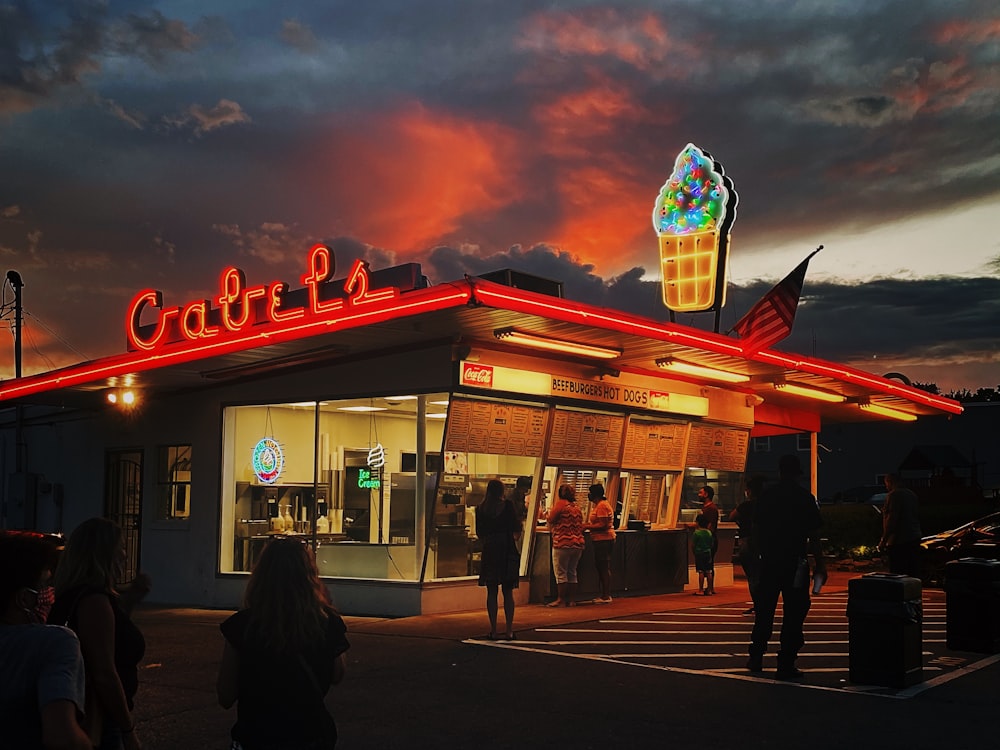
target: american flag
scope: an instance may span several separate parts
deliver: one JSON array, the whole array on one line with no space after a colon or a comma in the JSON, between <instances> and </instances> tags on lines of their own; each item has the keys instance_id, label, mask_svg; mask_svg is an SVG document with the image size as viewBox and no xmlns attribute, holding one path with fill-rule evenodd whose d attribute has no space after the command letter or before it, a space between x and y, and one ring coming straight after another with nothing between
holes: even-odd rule
<instances>
[{"instance_id":1,"label":"american flag","mask_svg":"<svg viewBox=\"0 0 1000 750\"><path fill-rule=\"evenodd\" d=\"M789 274L768 292L740 319L732 329L739 335L745 354L751 354L766 348L788 336L791 332L809 261L817 253L823 248L822 244L804 260Z\"/></svg>"}]
</instances>

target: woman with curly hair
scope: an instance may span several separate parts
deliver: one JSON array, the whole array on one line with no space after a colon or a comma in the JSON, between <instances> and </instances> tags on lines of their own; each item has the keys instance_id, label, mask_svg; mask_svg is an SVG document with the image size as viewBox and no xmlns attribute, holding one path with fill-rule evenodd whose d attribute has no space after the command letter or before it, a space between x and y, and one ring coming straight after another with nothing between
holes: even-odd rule
<instances>
[{"instance_id":1,"label":"woman with curly hair","mask_svg":"<svg viewBox=\"0 0 1000 750\"><path fill-rule=\"evenodd\" d=\"M138 686L138 664L145 653L145 639L129 616L133 605L149 591L149 578L141 573L131 585L119 592L115 588L123 574L126 555L122 530L117 524L107 518L92 518L80 523L68 538L54 577L55 601L48 617L48 623L68 626L78 634L86 672L86 691L85 728L100 750L134 750L140 747L131 713Z\"/></svg>"},{"instance_id":2,"label":"woman with curly hair","mask_svg":"<svg viewBox=\"0 0 1000 750\"><path fill-rule=\"evenodd\" d=\"M546 606L552 607L567 606L575 606L575 591L578 582L577 569L585 545L582 512L576 502L576 495L574 487L568 484L561 484L558 489L558 499L548 514L547 523L551 536L553 565L557 586L558 598Z\"/></svg>"},{"instance_id":3,"label":"woman with curly hair","mask_svg":"<svg viewBox=\"0 0 1000 750\"><path fill-rule=\"evenodd\" d=\"M267 544L254 568L244 594L244 608L220 625L226 641L217 682L218 701L226 709L237 703L237 720L231 731L232 750L328 750L336 745L337 729L327 705L331 686L343 680L348 643L345 623L332 607L318 572L312 548L294 538L275 538Z\"/></svg>"}]
</instances>

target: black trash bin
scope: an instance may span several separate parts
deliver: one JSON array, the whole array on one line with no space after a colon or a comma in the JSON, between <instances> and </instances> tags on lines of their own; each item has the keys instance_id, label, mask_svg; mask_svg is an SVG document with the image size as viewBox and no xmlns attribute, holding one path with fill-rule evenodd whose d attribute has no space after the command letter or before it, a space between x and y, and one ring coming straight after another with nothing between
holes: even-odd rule
<instances>
[{"instance_id":1,"label":"black trash bin","mask_svg":"<svg viewBox=\"0 0 1000 750\"><path fill-rule=\"evenodd\" d=\"M854 683L902 688L922 682L922 590L920 580L901 575L874 573L849 580L847 612L849 623L849 680Z\"/></svg>"},{"instance_id":2,"label":"black trash bin","mask_svg":"<svg viewBox=\"0 0 1000 750\"><path fill-rule=\"evenodd\" d=\"M947 623L947 645L949 649L991 654L1000 653L1000 561L976 558L963 558L945 564L945 580Z\"/></svg>"}]
</instances>

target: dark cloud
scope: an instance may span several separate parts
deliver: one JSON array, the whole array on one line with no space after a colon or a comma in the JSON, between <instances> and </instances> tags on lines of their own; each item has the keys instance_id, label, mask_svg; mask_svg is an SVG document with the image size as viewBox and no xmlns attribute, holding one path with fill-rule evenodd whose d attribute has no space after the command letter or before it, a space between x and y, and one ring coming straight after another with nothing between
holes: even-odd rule
<instances>
[{"instance_id":1,"label":"dark cloud","mask_svg":"<svg viewBox=\"0 0 1000 750\"><path fill-rule=\"evenodd\" d=\"M315 35L309 27L294 19L285 19L282 24L279 34L279 38L288 45L302 52L310 54L318 50L319 44Z\"/></svg>"},{"instance_id":2,"label":"dark cloud","mask_svg":"<svg viewBox=\"0 0 1000 750\"><path fill-rule=\"evenodd\" d=\"M112 25L109 36L115 50L128 55L133 55L155 66L162 65L171 54L177 52L192 52L199 42L199 37L182 21L166 18L160 11L154 10L144 16L129 14L121 21Z\"/></svg>"}]
</instances>

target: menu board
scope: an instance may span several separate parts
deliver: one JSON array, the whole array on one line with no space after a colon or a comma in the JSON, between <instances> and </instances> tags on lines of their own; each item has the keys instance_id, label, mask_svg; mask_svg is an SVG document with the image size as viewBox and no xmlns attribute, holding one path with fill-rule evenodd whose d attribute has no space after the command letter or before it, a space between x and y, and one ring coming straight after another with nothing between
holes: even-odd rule
<instances>
[{"instance_id":1,"label":"menu board","mask_svg":"<svg viewBox=\"0 0 1000 750\"><path fill-rule=\"evenodd\" d=\"M582 462L617 464L623 438L625 417L617 415L599 414L557 409L554 416L549 449L549 460L563 460Z\"/></svg>"},{"instance_id":2,"label":"menu board","mask_svg":"<svg viewBox=\"0 0 1000 750\"><path fill-rule=\"evenodd\" d=\"M700 423L691 424L686 463L686 466L738 472L744 472L749 439L749 431L721 427Z\"/></svg>"},{"instance_id":3,"label":"menu board","mask_svg":"<svg viewBox=\"0 0 1000 750\"><path fill-rule=\"evenodd\" d=\"M536 457L542 457L548 417L548 408L506 404L494 402L453 398L449 405L448 427L446 441L446 451Z\"/></svg>"},{"instance_id":4,"label":"menu board","mask_svg":"<svg viewBox=\"0 0 1000 750\"><path fill-rule=\"evenodd\" d=\"M622 468L674 471L683 471L684 461L688 428L687 423L661 423L630 420L625 437L625 447L622 462Z\"/></svg>"},{"instance_id":5,"label":"menu board","mask_svg":"<svg viewBox=\"0 0 1000 750\"><path fill-rule=\"evenodd\" d=\"M636 474L631 477L629 495L629 514L636 519L652 523L657 523L660 504L663 492L665 474L650 475L642 475Z\"/></svg>"}]
</instances>

